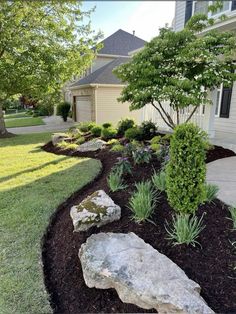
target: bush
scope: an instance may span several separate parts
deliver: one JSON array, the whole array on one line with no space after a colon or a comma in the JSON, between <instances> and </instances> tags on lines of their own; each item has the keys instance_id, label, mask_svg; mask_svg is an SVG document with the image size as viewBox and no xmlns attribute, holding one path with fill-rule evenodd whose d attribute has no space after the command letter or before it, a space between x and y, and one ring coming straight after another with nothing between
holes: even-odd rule
<instances>
[{"instance_id":1,"label":"bush","mask_svg":"<svg viewBox=\"0 0 236 314\"><path fill-rule=\"evenodd\" d=\"M102 128L101 126L93 126L91 130L91 134L96 137L100 137L101 136Z\"/></svg>"},{"instance_id":2,"label":"bush","mask_svg":"<svg viewBox=\"0 0 236 314\"><path fill-rule=\"evenodd\" d=\"M129 207L133 213L133 219L139 223L148 219L152 214L154 210L156 203L156 196L150 181L146 181L148 182L141 182L136 184L136 190L131 197L129 201Z\"/></svg>"},{"instance_id":3,"label":"bush","mask_svg":"<svg viewBox=\"0 0 236 314\"><path fill-rule=\"evenodd\" d=\"M125 133L125 131L129 129L134 127L135 125L135 123L133 119L126 118L121 120L118 123L118 128L117 126L118 131L118 135L119 135L123 136Z\"/></svg>"},{"instance_id":4,"label":"bush","mask_svg":"<svg viewBox=\"0 0 236 314\"><path fill-rule=\"evenodd\" d=\"M161 173L156 173L155 171L152 177L152 182L156 189L162 192L164 192L166 189L166 175L164 171L159 172Z\"/></svg>"},{"instance_id":5,"label":"bush","mask_svg":"<svg viewBox=\"0 0 236 314\"><path fill-rule=\"evenodd\" d=\"M213 184L206 184L205 187L205 202L207 202L211 203L217 198L217 194L219 191L219 187L217 185Z\"/></svg>"},{"instance_id":6,"label":"bush","mask_svg":"<svg viewBox=\"0 0 236 314\"><path fill-rule=\"evenodd\" d=\"M115 169L118 169L122 175L125 174L132 174L132 168L131 164L128 159L127 157L119 157L117 158L118 162L115 165Z\"/></svg>"},{"instance_id":7,"label":"bush","mask_svg":"<svg viewBox=\"0 0 236 314\"><path fill-rule=\"evenodd\" d=\"M130 128L125 131L125 138L131 141L132 140L142 140L142 132L140 128L141 127L132 127L134 128Z\"/></svg>"},{"instance_id":8,"label":"bush","mask_svg":"<svg viewBox=\"0 0 236 314\"><path fill-rule=\"evenodd\" d=\"M160 144L161 136L155 136L151 139L150 143L153 144Z\"/></svg>"},{"instance_id":9,"label":"bush","mask_svg":"<svg viewBox=\"0 0 236 314\"><path fill-rule=\"evenodd\" d=\"M161 148L160 144L151 144L151 149L155 152L159 152Z\"/></svg>"},{"instance_id":10,"label":"bush","mask_svg":"<svg viewBox=\"0 0 236 314\"><path fill-rule=\"evenodd\" d=\"M169 145L170 143L171 137L172 139L172 134L165 134L165 135L161 137L160 142L162 145Z\"/></svg>"},{"instance_id":11,"label":"bush","mask_svg":"<svg viewBox=\"0 0 236 314\"><path fill-rule=\"evenodd\" d=\"M108 122L103 124L102 125L103 128L107 128L112 127L112 124Z\"/></svg>"},{"instance_id":12,"label":"bush","mask_svg":"<svg viewBox=\"0 0 236 314\"><path fill-rule=\"evenodd\" d=\"M103 128L101 134L102 138L105 140L111 139L117 135L117 133L116 129L112 128L113 127L109 127L107 128Z\"/></svg>"},{"instance_id":13,"label":"bush","mask_svg":"<svg viewBox=\"0 0 236 314\"><path fill-rule=\"evenodd\" d=\"M84 143L85 141L85 137L81 136L77 139L76 144L80 145Z\"/></svg>"},{"instance_id":14,"label":"bush","mask_svg":"<svg viewBox=\"0 0 236 314\"><path fill-rule=\"evenodd\" d=\"M140 127L142 134L143 139L145 140L149 140L155 135L157 131L157 127L156 127L155 123L154 123L151 121L146 121L142 122L142 123Z\"/></svg>"},{"instance_id":15,"label":"bush","mask_svg":"<svg viewBox=\"0 0 236 314\"><path fill-rule=\"evenodd\" d=\"M112 145L112 146L120 143L118 139L112 139L107 142L108 145Z\"/></svg>"},{"instance_id":16,"label":"bush","mask_svg":"<svg viewBox=\"0 0 236 314\"><path fill-rule=\"evenodd\" d=\"M167 240L168 239L172 241L174 245L183 244L191 245L195 246L195 244L199 244L196 240L200 233L200 232L206 227L202 225L203 216L203 214L199 221L195 215L194 217L194 214L191 218L190 215L182 214L178 214L174 217L172 217L172 228L170 228L168 224L165 227L168 234Z\"/></svg>"},{"instance_id":17,"label":"bush","mask_svg":"<svg viewBox=\"0 0 236 314\"><path fill-rule=\"evenodd\" d=\"M113 170L109 175L107 179L107 182L110 190L113 192L120 190L121 190L127 187L128 186L124 185L122 178L122 173L118 170Z\"/></svg>"},{"instance_id":18,"label":"bush","mask_svg":"<svg viewBox=\"0 0 236 314\"><path fill-rule=\"evenodd\" d=\"M67 117L68 117L71 106L71 104L67 102L62 102L64 103L60 103L57 107L57 115L61 116L65 122L67 121Z\"/></svg>"},{"instance_id":19,"label":"bush","mask_svg":"<svg viewBox=\"0 0 236 314\"><path fill-rule=\"evenodd\" d=\"M139 148L132 152L133 159L135 164L138 164L149 163L152 158L152 154L150 149L147 147L142 147L144 148Z\"/></svg>"},{"instance_id":20,"label":"bush","mask_svg":"<svg viewBox=\"0 0 236 314\"><path fill-rule=\"evenodd\" d=\"M96 127L96 123L95 122L91 122L92 121L88 122L81 122L78 126L78 128L81 132L86 133L90 131L95 125Z\"/></svg>"},{"instance_id":21,"label":"bush","mask_svg":"<svg viewBox=\"0 0 236 314\"><path fill-rule=\"evenodd\" d=\"M230 207L229 210L231 215L231 219L233 223L233 229L236 229L236 207Z\"/></svg>"},{"instance_id":22,"label":"bush","mask_svg":"<svg viewBox=\"0 0 236 314\"><path fill-rule=\"evenodd\" d=\"M53 104L39 104L41 105L37 105L35 112L37 112L38 116L49 116L53 115L54 109L54 108Z\"/></svg>"},{"instance_id":23,"label":"bush","mask_svg":"<svg viewBox=\"0 0 236 314\"><path fill-rule=\"evenodd\" d=\"M123 152L124 150L124 146L120 144L116 144L112 146L111 151L114 152Z\"/></svg>"},{"instance_id":24,"label":"bush","mask_svg":"<svg viewBox=\"0 0 236 314\"><path fill-rule=\"evenodd\" d=\"M183 124L178 126L177 126L171 139L170 148L170 159L166 167L166 180L168 201L173 208L181 213L194 213L198 207L205 199L205 190L206 168L205 161L206 153L205 149L207 141L207 137L206 133L196 126L192 124Z\"/></svg>"}]
</instances>

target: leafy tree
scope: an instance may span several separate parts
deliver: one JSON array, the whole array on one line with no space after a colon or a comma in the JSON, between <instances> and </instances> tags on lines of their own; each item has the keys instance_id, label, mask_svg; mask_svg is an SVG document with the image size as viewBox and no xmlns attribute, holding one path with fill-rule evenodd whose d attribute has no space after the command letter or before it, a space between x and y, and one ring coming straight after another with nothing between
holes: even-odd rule
<instances>
[{"instance_id":1,"label":"leafy tree","mask_svg":"<svg viewBox=\"0 0 236 314\"><path fill-rule=\"evenodd\" d=\"M120 66L113 72L127 85L123 90L119 100L123 102L127 101L131 102L130 109L133 110L139 109L150 103L159 113L165 122L169 127L173 128L180 123L180 115L181 109L192 106L191 111L185 122L189 121L197 109L202 104L207 104L211 103L208 91L217 87L222 83L229 86L236 78L234 73L235 65L233 62L236 45L235 33L227 32L221 32L214 30L202 32L208 26L213 24L214 20L209 18L203 14L197 14L191 18L183 30L176 32L169 28L164 28L160 30L160 34L148 43L146 45L143 50L136 54L129 63ZM175 114L171 116L165 109L163 105L167 101ZM220 1L217 1L218 8Z\"/></svg>"},{"instance_id":2,"label":"leafy tree","mask_svg":"<svg viewBox=\"0 0 236 314\"><path fill-rule=\"evenodd\" d=\"M83 18L89 18L90 12L83 12L81 9L81 1L73 0L63 1L27 1L23 0L9 1L4 0L0 2L0 115L0 136L6 134L2 111L2 104L4 100L14 95L28 95L39 100L41 96L53 94L61 89L64 83L72 78L73 75L80 75L91 62L98 48L97 41L101 35L92 33L90 22L85 23Z\"/></svg>"}]
</instances>

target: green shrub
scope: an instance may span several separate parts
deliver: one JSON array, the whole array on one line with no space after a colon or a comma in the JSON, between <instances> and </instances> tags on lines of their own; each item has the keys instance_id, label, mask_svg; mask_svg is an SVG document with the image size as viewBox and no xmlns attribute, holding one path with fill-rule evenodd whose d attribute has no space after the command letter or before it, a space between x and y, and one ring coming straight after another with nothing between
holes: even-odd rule
<instances>
[{"instance_id":1,"label":"green shrub","mask_svg":"<svg viewBox=\"0 0 236 314\"><path fill-rule=\"evenodd\" d=\"M78 148L80 146L75 143L68 143L67 148L68 149L74 150Z\"/></svg>"},{"instance_id":2,"label":"green shrub","mask_svg":"<svg viewBox=\"0 0 236 314\"><path fill-rule=\"evenodd\" d=\"M138 164L149 163L152 158L152 154L151 151L148 147L142 147L137 149L132 152L133 159L135 164Z\"/></svg>"},{"instance_id":3,"label":"green shrub","mask_svg":"<svg viewBox=\"0 0 236 314\"><path fill-rule=\"evenodd\" d=\"M132 127L134 128L129 128L129 129L125 131L125 138L131 141L132 140L142 140L142 132L140 128L141 127Z\"/></svg>"},{"instance_id":4,"label":"green shrub","mask_svg":"<svg viewBox=\"0 0 236 314\"><path fill-rule=\"evenodd\" d=\"M71 104L67 102L62 102L64 103L60 103L57 107L57 115L61 116L66 123L68 117L71 106Z\"/></svg>"},{"instance_id":5,"label":"green shrub","mask_svg":"<svg viewBox=\"0 0 236 314\"><path fill-rule=\"evenodd\" d=\"M236 229L236 207L231 206L229 209L231 215L231 219L233 223L233 229Z\"/></svg>"},{"instance_id":6,"label":"green shrub","mask_svg":"<svg viewBox=\"0 0 236 314\"><path fill-rule=\"evenodd\" d=\"M113 170L109 175L107 179L107 182L110 190L113 192L124 189L128 186L124 184L122 178L122 174L119 170L115 169L117 170Z\"/></svg>"},{"instance_id":7,"label":"green shrub","mask_svg":"<svg viewBox=\"0 0 236 314\"><path fill-rule=\"evenodd\" d=\"M80 145L84 143L85 141L85 137L82 136L78 138L76 142L76 144Z\"/></svg>"},{"instance_id":8,"label":"green shrub","mask_svg":"<svg viewBox=\"0 0 236 314\"><path fill-rule=\"evenodd\" d=\"M194 213L198 207L205 199L205 190L206 168L205 161L206 153L205 149L207 141L207 137L206 133L196 126L192 124L183 124L178 126L177 126L171 139L170 146L170 159L166 167L166 180L168 201L174 209L181 213Z\"/></svg>"},{"instance_id":9,"label":"green shrub","mask_svg":"<svg viewBox=\"0 0 236 314\"><path fill-rule=\"evenodd\" d=\"M161 148L160 144L154 144L156 143L152 144L151 145L151 149L155 152L159 152Z\"/></svg>"},{"instance_id":10,"label":"green shrub","mask_svg":"<svg viewBox=\"0 0 236 314\"><path fill-rule=\"evenodd\" d=\"M164 171L162 171L158 173L156 172L155 171L152 177L152 182L156 189L162 192L164 192L166 189L166 175Z\"/></svg>"},{"instance_id":11,"label":"green shrub","mask_svg":"<svg viewBox=\"0 0 236 314\"><path fill-rule=\"evenodd\" d=\"M191 217L190 215L182 214L178 214L174 217L172 217L172 227L168 227L170 226L168 225L165 226L168 235L167 239L173 242L174 245L182 244L186 244L188 245L190 244L194 246L198 243L196 239L197 239L201 231L206 227L202 225L203 215L198 221L198 218L194 215Z\"/></svg>"},{"instance_id":12,"label":"green shrub","mask_svg":"<svg viewBox=\"0 0 236 314\"><path fill-rule=\"evenodd\" d=\"M96 137L100 137L101 136L102 128L101 126L93 126L91 130L91 134Z\"/></svg>"},{"instance_id":13,"label":"green shrub","mask_svg":"<svg viewBox=\"0 0 236 314\"><path fill-rule=\"evenodd\" d=\"M114 167L119 170L122 175L128 174L132 174L132 166L127 157L119 157L117 158L118 162L117 162Z\"/></svg>"},{"instance_id":14,"label":"green shrub","mask_svg":"<svg viewBox=\"0 0 236 314\"><path fill-rule=\"evenodd\" d=\"M217 195L219 191L219 187L217 185L213 184L206 184L205 187L205 202L207 202L212 203L217 197Z\"/></svg>"},{"instance_id":15,"label":"green shrub","mask_svg":"<svg viewBox=\"0 0 236 314\"><path fill-rule=\"evenodd\" d=\"M133 213L133 219L137 222L139 223L149 219L151 216L155 208L156 202L156 195L153 189L150 181L146 181L148 182L142 182L135 184L136 190L131 197L129 201L129 207Z\"/></svg>"},{"instance_id":16,"label":"green shrub","mask_svg":"<svg viewBox=\"0 0 236 314\"><path fill-rule=\"evenodd\" d=\"M112 146L111 151L114 152L123 152L124 150L124 146L120 144L116 144Z\"/></svg>"},{"instance_id":17,"label":"green shrub","mask_svg":"<svg viewBox=\"0 0 236 314\"><path fill-rule=\"evenodd\" d=\"M104 128L108 128L112 127L112 124L108 122L107 123L103 123L102 126Z\"/></svg>"},{"instance_id":18,"label":"green shrub","mask_svg":"<svg viewBox=\"0 0 236 314\"><path fill-rule=\"evenodd\" d=\"M151 144L160 144L161 136L154 136L150 141Z\"/></svg>"},{"instance_id":19,"label":"green shrub","mask_svg":"<svg viewBox=\"0 0 236 314\"><path fill-rule=\"evenodd\" d=\"M111 127L107 128L103 128L101 134L102 138L105 140L111 139L117 135L117 133L116 129L115 129Z\"/></svg>"},{"instance_id":20,"label":"green shrub","mask_svg":"<svg viewBox=\"0 0 236 314\"><path fill-rule=\"evenodd\" d=\"M126 118L121 120L118 123L118 128L117 126L118 131L118 135L119 135L123 136L125 133L125 131L129 129L134 127L135 125L135 123L133 119Z\"/></svg>"},{"instance_id":21,"label":"green shrub","mask_svg":"<svg viewBox=\"0 0 236 314\"><path fill-rule=\"evenodd\" d=\"M62 141L58 143L57 142L56 146L63 149L66 149L68 145L68 142L64 141Z\"/></svg>"},{"instance_id":22,"label":"green shrub","mask_svg":"<svg viewBox=\"0 0 236 314\"><path fill-rule=\"evenodd\" d=\"M112 139L107 142L108 145L112 145L112 146L120 143L118 139Z\"/></svg>"},{"instance_id":23,"label":"green shrub","mask_svg":"<svg viewBox=\"0 0 236 314\"><path fill-rule=\"evenodd\" d=\"M142 123L140 127L142 134L142 138L145 140L149 140L156 134L157 130L156 124L151 121L146 121L142 122Z\"/></svg>"},{"instance_id":24,"label":"green shrub","mask_svg":"<svg viewBox=\"0 0 236 314\"><path fill-rule=\"evenodd\" d=\"M96 123L95 122L91 122L92 121L88 122L81 122L78 126L78 128L81 132L86 133L90 131L95 125L96 127Z\"/></svg>"},{"instance_id":25,"label":"green shrub","mask_svg":"<svg viewBox=\"0 0 236 314\"><path fill-rule=\"evenodd\" d=\"M63 149L69 149L73 150L77 149L79 145L75 144L77 143L72 143L64 141L63 141L59 143L58 142L57 146Z\"/></svg>"},{"instance_id":26,"label":"green shrub","mask_svg":"<svg viewBox=\"0 0 236 314\"><path fill-rule=\"evenodd\" d=\"M169 145L170 143L171 137L172 139L172 134L165 134L165 135L161 137L160 142L162 145Z\"/></svg>"}]
</instances>

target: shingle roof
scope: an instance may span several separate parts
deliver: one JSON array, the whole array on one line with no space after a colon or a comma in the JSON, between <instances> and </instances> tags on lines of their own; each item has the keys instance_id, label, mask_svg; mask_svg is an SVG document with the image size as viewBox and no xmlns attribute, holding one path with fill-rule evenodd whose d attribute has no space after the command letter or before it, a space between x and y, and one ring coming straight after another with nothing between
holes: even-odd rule
<instances>
[{"instance_id":1,"label":"shingle roof","mask_svg":"<svg viewBox=\"0 0 236 314\"><path fill-rule=\"evenodd\" d=\"M83 85L92 84L122 84L122 83L112 72L114 68L124 63L130 62L131 58L129 57L120 57L107 64L83 78L76 82L71 84L70 87L74 87Z\"/></svg>"},{"instance_id":2,"label":"shingle roof","mask_svg":"<svg viewBox=\"0 0 236 314\"><path fill-rule=\"evenodd\" d=\"M135 50L144 46L146 42L138 37L120 29L114 33L113 34L102 41L103 45L103 49L99 50L98 54L106 54L111 55L128 56L128 52Z\"/></svg>"}]
</instances>

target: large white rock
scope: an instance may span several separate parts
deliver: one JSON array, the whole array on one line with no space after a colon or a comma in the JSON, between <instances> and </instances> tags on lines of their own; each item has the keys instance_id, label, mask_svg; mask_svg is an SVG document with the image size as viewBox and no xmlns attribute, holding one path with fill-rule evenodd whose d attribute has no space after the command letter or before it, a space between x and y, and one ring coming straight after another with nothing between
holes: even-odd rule
<instances>
[{"instance_id":1,"label":"large white rock","mask_svg":"<svg viewBox=\"0 0 236 314\"><path fill-rule=\"evenodd\" d=\"M96 151L104 147L107 143L104 141L100 139L93 139L80 145L77 149L77 151L81 152Z\"/></svg>"},{"instance_id":2,"label":"large white rock","mask_svg":"<svg viewBox=\"0 0 236 314\"><path fill-rule=\"evenodd\" d=\"M65 139L69 139L69 136L65 133L54 133L51 138L52 142L53 145L55 146L59 143L65 140Z\"/></svg>"},{"instance_id":3,"label":"large white rock","mask_svg":"<svg viewBox=\"0 0 236 314\"><path fill-rule=\"evenodd\" d=\"M135 304L140 307L146 309L156 309L159 313L197 313L201 314L214 313L207 305L203 299L199 294L200 290L200 286L196 283L188 278L184 272L177 265L164 255L160 253L133 233L126 234L116 233L101 233L94 234L87 239L86 243L82 245L79 252L79 256L82 266L84 279L88 287L93 287L101 289L115 288L122 302Z\"/></svg>"},{"instance_id":4,"label":"large white rock","mask_svg":"<svg viewBox=\"0 0 236 314\"><path fill-rule=\"evenodd\" d=\"M121 215L121 208L113 202L113 200L102 190L98 190L89 196L85 199L78 205L76 205L71 208L70 215L73 221L74 231L87 231L90 227L95 226L99 227L106 224L116 220L119 220Z\"/></svg>"}]
</instances>

